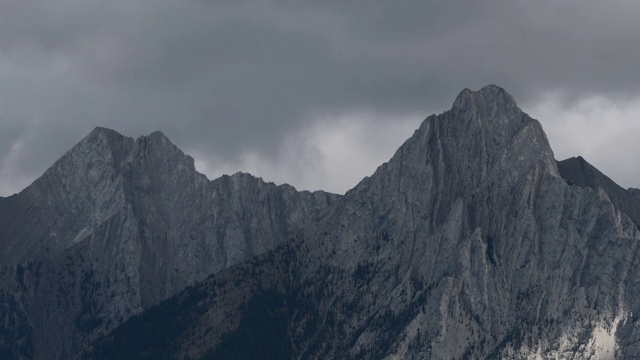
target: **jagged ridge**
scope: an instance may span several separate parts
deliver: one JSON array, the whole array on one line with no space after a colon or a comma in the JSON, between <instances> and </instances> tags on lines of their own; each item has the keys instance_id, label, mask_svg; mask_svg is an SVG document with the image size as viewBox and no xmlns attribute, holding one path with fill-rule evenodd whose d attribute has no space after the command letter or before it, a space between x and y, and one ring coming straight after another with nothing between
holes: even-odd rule
<instances>
[{"instance_id":1,"label":"jagged ridge","mask_svg":"<svg viewBox=\"0 0 640 360\"><path fill-rule=\"evenodd\" d=\"M541 125L519 110L508 93L493 85L476 92L463 90L450 111L428 118L390 160L352 190L319 219L305 227L294 240L254 260L223 271L201 285L144 314L97 343L84 355L140 355L147 351L164 352L176 358L230 356L246 356L257 335L250 329L262 329L265 322L281 323L274 332L276 347L262 346L265 356L283 354L295 358L387 358L420 359L550 357L611 358L616 350L620 356L636 354L637 321L629 315L639 310L637 245L640 235L633 221L605 193L570 185L561 176ZM168 339L153 333L135 345L127 343L127 335L152 324L180 324ZM267 303L272 312L255 312Z\"/></svg>"},{"instance_id":2,"label":"jagged ridge","mask_svg":"<svg viewBox=\"0 0 640 360\"><path fill-rule=\"evenodd\" d=\"M307 222L339 197L323 192L299 192L289 185L277 186L250 175L240 173L210 181L196 171L192 159L177 148L160 131L135 140L108 129L96 128L25 190L2 203L0 222L0 263L4 264L0 284L5 296L16 304L7 314L17 313L29 321L19 324L23 347L7 350L16 358L20 352L31 358L49 358L53 352L59 358L65 358L83 347L86 341L114 327L129 317L220 270L271 249L288 238L293 231ZM9 327L5 338L0 337L0 347L12 348L14 328Z\"/></svg>"}]
</instances>

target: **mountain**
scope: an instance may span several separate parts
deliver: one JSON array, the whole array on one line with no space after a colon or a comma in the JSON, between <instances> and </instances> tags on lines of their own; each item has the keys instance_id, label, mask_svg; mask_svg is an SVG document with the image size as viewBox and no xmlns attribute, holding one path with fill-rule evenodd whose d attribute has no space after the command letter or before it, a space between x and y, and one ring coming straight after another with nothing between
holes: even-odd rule
<instances>
[{"instance_id":1,"label":"mountain","mask_svg":"<svg viewBox=\"0 0 640 360\"><path fill-rule=\"evenodd\" d=\"M564 160L558 162L558 168L562 177L566 179L570 185L572 185L590 188L605 194L615 206L631 218L637 226L640 226L640 189L632 189L625 190L590 164L583 158L579 156Z\"/></svg>"},{"instance_id":2,"label":"mountain","mask_svg":"<svg viewBox=\"0 0 640 360\"><path fill-rule=\"evenodd\" d=\"M91 345L81 356L91 358L267 358L424 359L567 358L596 359L635 358L640 354L637 313L640 309L640 260L637 255L640 233L635 222L635 191L623 192L592 168L574 160L557 163L540 124L519 109L512 97L498 86L487 86L478 91L462 90L449 111L428 117L394 156L286 242L246 262L228 268L135 317Z\"/></svg>"},{"instance_id":3,"label":"mountain","mask_svg":"<svg viewBox=\"0 0 640 360\"><path fill-rule=\"evenodd\" d=\"M112 130L97 127L25 190L0 202L0 306L0 320L4 325L0 332L0 357L21 358L67 358L84 347L88 341L112 329L129 318L216 272L270 250L290 237L295 230L319 215L323 209L335 202L339 196L323 192L300 192L288 185L277 186L247 174L238 173L211 181L195 170L193 159L182 152L159 131L137 139L123 136Z\"/></svg>"},{"instance_id":4,"label":"mountain","mask_svg":"<svg viewBox=\"0 0 640 360\"><path fill-rule=\"evenodd\" d=\"M322 192L299 192L287 185L277 186L242 172L210 181L196 171L192 160L158 132L134 140L102 127L92 132L21 193L0 200L0 358L180 358L204 358L495 359L532 358L631 359L640 355L637 314L640 310L639 208L640 189L623 189L580 157L557 162L540 124L523 112L506 91L492 84L477 91L462 90L449 111L428 117L390 160L342 197Z\"/></svg>"}]
</instances>

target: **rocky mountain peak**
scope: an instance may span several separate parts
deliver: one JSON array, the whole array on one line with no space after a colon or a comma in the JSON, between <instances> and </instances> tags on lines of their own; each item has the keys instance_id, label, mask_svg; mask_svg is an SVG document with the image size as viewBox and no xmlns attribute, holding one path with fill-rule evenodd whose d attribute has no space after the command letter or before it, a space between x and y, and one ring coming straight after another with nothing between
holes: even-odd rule
<instances>
[{"instance_id":1,"label":"rocky mountain peak","mask_svg":"<svg viewBox=\"0 0 640 360\"><path fill-rule=\"evenodd\" d=\"M10 201L0 200L0 299L0 322L6 323L5 314L31 319L17 325L25 330L14 336L11 331L0 331L0 359L7 345L17 343L16 337L24 338L26 356L8 356L12 358L49 358L51 353L60 358L68 358L94 336L103 333L135 314L216 272L270 250L289 239L294 232L340 198L337 194L298 192L291 186L268 183L249 174L237 174L210 181L195 169L193 159L178 148L160 131L134 139L99 126L71 149L40 178ZM6 307L7 295L19 306ZM8 295L1 291L20 287L20 291Z\"/></svg>"},{"instance_id":2,"label":"rocky mountain peak","mask_svg":"<svg viewBox=\"0 0 640 360\"><path fill-rule=\"evenodd\" d=\"M182 151L163 133L158 130L146 136L142 136L137 139L134 147L131 152L129 159L138 168L146 168L145 172L150 172L149 175L158 172L166 172L168 176L165 177L168 182L182 180L194 176L200 178L202 182L205 177L196 171L193 158ZM175 175L181 179L168 179Z\"/></svg>"},{"instance_id":3,"label":"rocky mountain peak","mask_svg":"<svg viewBox=\"0 0 640 360\"><path fill-rule=\"evenodd\" d=\"M580 156L574 157L558 162L559 168L563 177L569 181L573 185L584 187L591 187L598 188L600 181L600 173L590 164L586 160Z\"/></svg>"},{"instance_id":4,"label":"rocky mountain peak","mask_svg":"<svg viewBox=\"0 0 640 360\"><path fill-rule=\"evenodd\" d=\"M156 139L162 141L169 141L168 137L161 131L155 131L146 136L146 137L150 139Z\"/></svg>"},{"instance_id":5,"label":"rocky mountain peak","mask_svg":"<svg viewBox=\"0 0 640 360\"><path fill-rule=\"evenodd\" d=\"M488 107L505 110L512 110L518 108L518 107L514 99L507 91L500 87L495 85L488 85L477 91L473 91L467 88L461 91L455 100L451 110L471 108L475 106Z\"/></svg>"},{"instance_id":6,"label":"rocky mountain peak","mask_svg":"<svg viewBox=\"0 0 640 360\"><path fill-rule=\"evenodd\" d=\"M541 125L518 108L510 95L495 85L475 91L463 90L450 111L429 117L389 160L287 242L263 256L219 273L175 302L165 302L141 320L128 323L97 348L118 351L135 333L164 324L189 323L169 350L161 337L140 346L135 352L120 354L119 359L157 352L177 357L204 354L212 358L256 358L244 350L251 349L275 358L497 359L578 357L583 359L636 358L640 351L640 322L634 314L640 313L639 204L624 190L579 158L557 164Z\"/></svg>"},{"instance_id":7,"label":"rocky mountain peak","mask_svg":"<svg viewBox=\"0 0 640 360\"><path fill-rule=\"evenodd\" d=\"M84 138L67 153L72 154L77 153L78 157L84 159L91 159L97 156L105 156L112 159L115 165L119 164L130 150L134 142L133 138L125 136L114 130L102 127L96 127Z\"/></svg>"},{"instance_id":8,"label":"rocky mountain peak","mask_svg":"<svg viewBox=\"0 0 640 360\"><path fill-rule=\"evenodd\" d=\"M89 139L103 136L115 138L121 138L126 137L112 129L99 126L96 126L90 133L85 136L85 139Z\"/></svg>"},{"instance_id":9,"label":"rocky mountain peak","mask_svg":"<svg viewBox=\"0 0 640 360\"><path fill-rule=\"evenodd\" d=\"M487 146L499 150L511 142L516 135L526 127L531 126L539 128L535 137L531 134L530 141L546 143L546 147L550 150L546 136L542 130L540 125L536 120L532 119L519 108L512 96L503 89L494 85L488 85L477 91L466 89L461 92L456 99L450 111L454 121L461 123L458 129L461 136L472 137L474 128L482 132L488 141ZM469 123L474 123L471 128Z\"/></svg>"},{"instance_id":10,"label":"rocky mountain peak","mask_svg":"<svg viewBox=\"0 0 640 360\"><path fill-rule=\"evenodd\" d=\"M124 136L113 130L101 127L97 127L86 136L59 159L38 179L23 191L38 192L41 183L55 179L63 183L70 183L78 185L82 188L87 184L86 177L97 181L105 172L111 172L119 167L131 150L134 144L133 138ZM78 184L74 183L79 180Z\"/></svg>"},{"instance_id":11,"label":"rocky mountain peak","mask_svg":"<svg viewBox=\"0 0 640 360\"><path fill-rule=\"evenodd\" d=\"M169 155L173 153L179 156L186 156L163 132L159 131L155 131L145 136L140 136L136 141L139 146L146 147L150 147L151 151L159 154L162 153L162 155Z\"/></svg>"},{"instance_id":12,"label":"rocky mountain peak","mask_svg":"<svg viewBox=\"0 0 640 360\"><path fill-rule=\"evenodd\" d=\"M411 138L404 143L389 162L380 167L372 177L367 179L350 192L367 191L375 182L376 191L403 193L410 199L427 199L421 196L425 187L441 186L453 189L450 193L454 198L443 200L445 204L464 194L470 194L497 181L518 181L522 175L534 169L539 172L559 177L557 166L550 145L540 123L523 112L508 93L498 86L490 85L477 91L463 90L450 110L438 115L429 116Z\"/></svg>"},{"instance_id":13,"label":"rocky mountain peak","mask_svg":"<svg viewBox=\"0 0 640 360\"><path fill-rule=\"evenodd\" d=\"M159 148L165 148L169 150L174 150L178 149L176 145L161 131L155 131L145 136L141 136L135 141L138 143L143 143L147 145L152 145Z\"/></svg>"},{"instance_id":14,"label":"rocky mountain peak","mask_svg":"<svg viewBox=\"0 0 640 360\"><path fill-rule=\"evenodd\" d=\"M46 177L35 196L17 195L4 210L14 218L0 216L0 244L6 271L0 273L5 295L0 302L0 321L11 326L0 334L0 349L19 342L26 344L23 357L44 358L53 353L84 358L196 357L217 358L385 358L394 359L507 358L636 358L640 351L640 321L634 314L640 313L640 211L639 190L623 190L580 157L557 163L540 124L522 111L508 93L493 84L477 91L463 90L449 111L428 117L387 163L342 197L320 192L299 192L287 185L277 186L242 172L210 181L194 171L188 157L159 132L133 140L98 128L60 163L78 166L58 166L56 176ZM95 339L144 309L144 313L88 347ZM39 260L28 257L39 251L46 256ZM45 247L58 242L64 247Z\"/></svg>"}]
</instances>

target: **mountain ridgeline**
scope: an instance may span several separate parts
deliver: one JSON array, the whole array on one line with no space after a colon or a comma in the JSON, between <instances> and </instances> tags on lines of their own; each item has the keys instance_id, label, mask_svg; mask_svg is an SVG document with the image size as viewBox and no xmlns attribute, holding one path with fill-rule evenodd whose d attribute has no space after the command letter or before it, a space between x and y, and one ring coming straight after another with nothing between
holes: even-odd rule
<instances>
[{"instance_id":1,"label":"mountain ridgeline","mask_svg":"<svg viewBox=\"0 0 640 360\"><path fill-rule=\"evenodd\" d=\"M0 354L15 358L180 359L459 359L532 358L631 359L640 356L640 323L634 314L640 313L640 260L637 255L640 236L640 189L624 190L580 157L557 162L539 122L522 112L508 93L493 84L478 91L462 90L449 111L428 117L388 161L343 196L295 191L292 187L271 185L244 173L209 181L195 171L192 161L159 133L133 140L106 129L96 129L22 193L0 200L1 319Z\"/></svg>"},{"instance_id":2,"label":"mountain ridgeline","mask_svg":"<svg viewBox=\"0 0 640 360\"><path fill-rule=\"evenodd\" d=\"M340 197L326 192L299 192L289 185L276 186L247 174L239 173L209 181L195 170L192 158L184 154L159 132L134 140L107 129L97 128L59 160L27 189L0 202L0 263L2 267L0 296L7 299L3 306L12 308L0 312L5 324L0 339L0 350L17 358L68 358L83 348L89 340L108 331L133 316L214 273L273 248L290 237L295 230L308 222Z\"/></svg>"}]
</instances>

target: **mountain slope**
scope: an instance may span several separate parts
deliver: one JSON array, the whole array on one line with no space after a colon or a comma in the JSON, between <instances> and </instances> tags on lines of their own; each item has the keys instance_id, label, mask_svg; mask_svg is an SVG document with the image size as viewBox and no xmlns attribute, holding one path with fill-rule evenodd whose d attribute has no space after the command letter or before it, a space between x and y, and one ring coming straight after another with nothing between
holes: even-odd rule
<instances>
[{"instance_id":1,"label":"mountain slope","mask_svg":"<svg viewBox=\"0 0 640 360\"><path fill-rule=\"evenodd\" d=\"M51 167L43 176L22 192L3 201L0 208L0 262L3 266L0 281L2 296L16 304L5 315L6 331L0 342L7 349L15 344L14 334L19 333L25 349L4 350L27 357L48 358L53 354L62 359L81 348L86 341L116 326L127 318L220 270L273 248L336 200L339 196L322 192L299 192L289 185L276 186L247 174L240 173L210 181L196 171L192 159L177 148L160 131L134 140L107 129L97 128ZM28 321L13 321L14 316Z\"/></svg>"},{"instance_id":2,"label":"mountain slope","mask_svg":"<svg viewBox=\"0 0 640 360\"><path fill-rule=\"evenodd\" d=\"M625 213L640 227L640 197L636 196L639 192L638 189L633 189L625 190L590 164L583 158L579 156L571 158L558 162L558 167L562 177L569 181L571 185L586 187L599 191L604 191L611 201L617 208Z\"/></svg>"},{"instance_id":3,"label":"mountain slope","mask_svg":"<svg viewBox=\"0 0 640 360\"><path fill-rule=\"evenodd\" d=\"M638 243L640 233L632 220L612 203L610 197L587 188L569 185L561 176L541 125L521 111L507 92L493 85L474 92L464 89L449 112L429 117L388 162L355 187L318 219L303 228L293 240L248 262L229 268L196 287L140 315L93 345L83 356L106 358L159 354L179 358L250 358L249 350L256 346L268 357L284 356L293 358L414 359L570 357L600 359L636 354L637 322L632 314L640 310ZM160 324L172 324L172 334L149 332L137 343L130 342L130 335ZM276 325L266 334L269 322Z\"/></svg>"}]
</instances>

